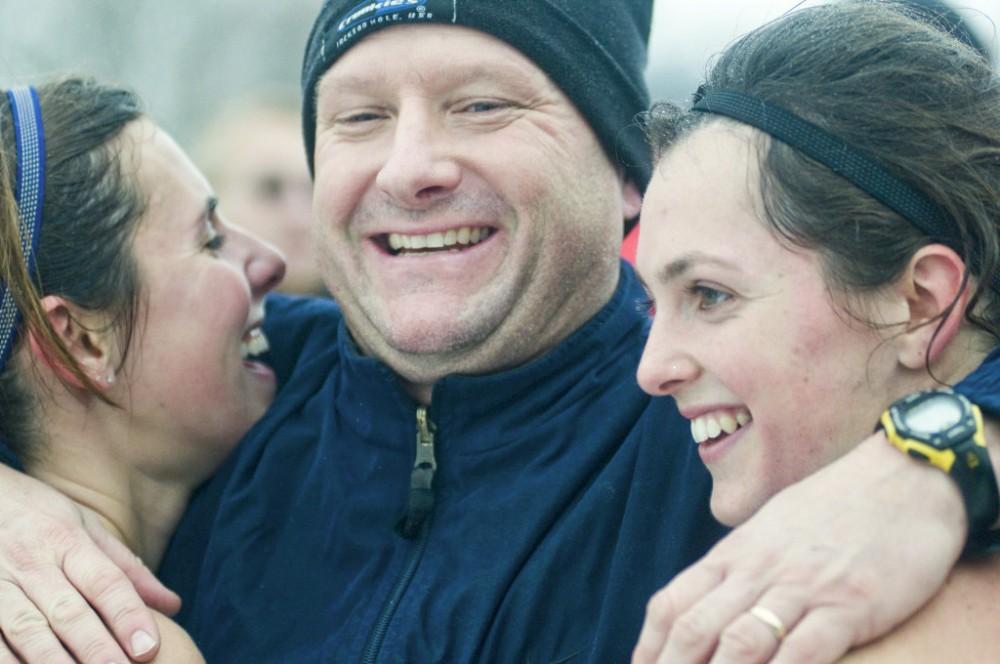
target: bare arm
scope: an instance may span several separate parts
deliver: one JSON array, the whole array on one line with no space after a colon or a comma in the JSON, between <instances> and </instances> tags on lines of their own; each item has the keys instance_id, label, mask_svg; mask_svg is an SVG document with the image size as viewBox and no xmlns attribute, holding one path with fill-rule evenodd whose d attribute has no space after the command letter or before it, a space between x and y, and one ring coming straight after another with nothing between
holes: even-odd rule
<instances>
[{"instance_id":1,"label":"bare arm","mask_svg":"<svg viewBox=\"0 0 1000 664\"><path fill-rule=\"evenodd\" d=\"M920 612L880 639L849 654L841 660L841 664L934 664L947 661L975 663L1000 662L1000 630L998 624L997 608L1000 603L1000 555L994 555L978 560L960 563L949 576L944 586Z\"/></svg>"},{"instance_id":2,"label":"bare arm","mask_svg":"<svg viewBox=\"0 0 1000 664\"><path fill-rule=\"evenodd\" d=\"M205 664L204 658L188 633L169 618L160 613L153 613L161 636L161 644L158 655L152 660L152 664Z\"/></svg>"},{"instance_id":3,"label":"bare arm","mask_svg":"<svg viewBox=\"0 0 1000 664\"><path fill-rule=\"evenodd\" d=\"M27 663L54 664L76 661L98 664L127 661L123 649L137 661L150 661L156 654L160 637L156 621L142 599L163 612L174 613L180 606L179 598L159 583L150 571L123 544L103 530L94 516L53 489L31 478L0 464L0 632L4 638L0 648L7 647Z\"/></svg>"},{"instance_id":4,"label":"bare arm","mask_svg":"<svg viewBox=\"0 0 1000 664\"><path fill-rule=\"evenodd\" d=\"M849 649L877 638L914 613L940 588L963 548L967 532L967 520L958 487L944 473L899 453L877 432L846 456L773 497L757 514L651 599L633 662L710 663L775 661L783 664L833 662ZM777 614L788 631L781 643L767 625L747 612L758 603ZM994 462L1000 457L998 429L993 424L987 430Z\"/></svg>"}]
</instances>

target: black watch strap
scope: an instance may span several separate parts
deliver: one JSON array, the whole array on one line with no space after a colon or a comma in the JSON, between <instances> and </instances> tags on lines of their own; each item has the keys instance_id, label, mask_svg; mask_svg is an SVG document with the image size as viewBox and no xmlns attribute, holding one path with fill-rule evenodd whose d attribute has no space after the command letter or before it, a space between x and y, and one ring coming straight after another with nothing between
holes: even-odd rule
<instances>
[{"instance_id":1,"label":"black watch strap","mask_svg":"<svg viewBox=\"0 0 1000 664\"><path fill-rule=\"evenodd\" d=\"M956 461L950 473L957 483L962 493L968 515L970 536L988 532L1000 517L1000 492L990 459L985 449L975 444L970 440L955 449L956 456L961 456Z\"/></svg>"}]
</instances>

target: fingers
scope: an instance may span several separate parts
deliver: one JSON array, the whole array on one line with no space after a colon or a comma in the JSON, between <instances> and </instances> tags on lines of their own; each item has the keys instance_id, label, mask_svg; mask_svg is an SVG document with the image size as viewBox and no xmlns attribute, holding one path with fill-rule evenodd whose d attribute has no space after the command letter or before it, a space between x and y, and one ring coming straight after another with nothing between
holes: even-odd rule
<instances>
[{"instance_id":1,"label":"fingers","mask_svg":"<svg viewBox=\"0 0 1000 664\"><path fill-rule=\"evenodd\" d=\"M119 540L111 535L93 516L88 510L84 512L84 525L94 542L123 573L129 579L139 596L149 607L169 616L176 614L181 605L180 597L161 583L142 561L141 559ZM155 621L151 621L152 627L155 631Z\"/></svg>"},{"instance_id":2,"label":"fingers","mask_svg":"<svg viewBox=\"0 0 1000 664\"><path fill-rule=\"evenodd\" d=\"M709 664L755 664L769 661L796 626L804 611L804 598L790 596L779 589L769 591L741 611L720 634L717 649Z\"/></svg>"},{"instance_id":3,"label":"fingers","mask_svg":"<svg viewBox=\"0 0 1000 664\"><path fill-rule=\"evenodd\" d=\"M667 586L654 594L647 605L646 615L632 659L633 664L655 664L664 648L674 623L680 616L700 598L704 596L719 585L723 577L722 573L707 561L686 570L679 575Z\"/></svg>"},{"instance_id":4,"label":"fingers","mask_svg":"<svg viewBox=\"0 0 1000 664\"><path fill-rule=\"evenodd\" d=\"M730 579L709 593L675 620L664 648L657 663L669 662L673 663L704 662L708 661L716 647L718 636L751 605L759 594L760 590L757 584L748 579L740 581Z\"/></svg>"},{"instance_id":5,"label":"fingers","mask_svg":"<svg viewBox=\"0 0 1000 664\"><path fill-rule=\"evenodd\" d=\"M13 652L3 638L0 638L0 664L21 664L21 660L16 657Z\"/></svg>"},{"instance_id":6,"label":"fingers","mask_svg":"<svg viewBox=\"0 0 1000 664\"><path fill-rule=\"evenodd\" d=\"M84 606L68 600L64 618L50 616L53 628L63 641L83 662L124 661L105 659L88 659L81 657L81 649L86 648L102 655L116 653L119 658L123 657L122 648L136 661L145 662L155 657L160 642L155 620L125 573L92 546L73 548L65 557L62 570L74 588L73 597ZM96 617L95 610L104 621ZM108 634L109 628L114 637Z\"/></svg>"},{"instance_id":7,"label":"fingers","mask_svg":"<svg viewBox=\"0 0 1000 664\"><path fill-rule=\"evenodd\" d=\"M834 609L817 609L809 613L789 634L781 644L773 660L773 664L826 664L837 661L853 645L851 630L844 626L848 624Z\"/></svg>"},{"instance_id":8,"label":"fingers","mask_svg":"<svg viewBox=\"0 0 1000 664\"><path fill-rule=\"evenodd\" d=\"M126 663L125 651L136 661L148 661L156 655L159 637L153 613L147 609L126 575L112 560L123 560L127 570L149 589L159 587L159 603L175 609L179 601L154 579L119 541L117 548L94 515L42 483L0 466L0 491L2 495L0 521L0 587L10 600L0 601L0 630L11 652L29 662L68 662L70 654L85 664Z\"/></svg>"},{"instance_id":9,"label":"fingers","mask_svg":"<svg viewBox=\"0 0 1000 664\"><path fill-rule=\"evenodd\" d=\"M129 661L124 651L131 653L136 661L146 661L155 655L158 637L153 616L145 607L128 580L89 540L81 539L77 531L67 530L56 525L46 529L46 541L58 551L63 551L62 560L53 559L51 551L41 552L34 548L8 541L6 553L12 575L3 581L15 599L11 605L17 612L0 613L0 628L11 647L27 662L71 662L66 653L72 653L78 662L100 664ZM105 623L117 626L119 631L111 633ZM49 657L48 652L61 652L61 658L54 654ZM120 632L121 644L115 640Z\"/></svg>"},{"instance_id":10,"label":"fingers","mask_svg":"<svg viewBox=\"0 0 1000 664\"><path fill-rule=\"evenodd\" d=\"M6 581L0 581L0 623L3 627L3 645L0 649L0 662L19 662L15 652L26 662L61 664L72 664L73 660L51 630L47 620L31 600L24 595L20 588Z\"/></svg>"}]
</instances>

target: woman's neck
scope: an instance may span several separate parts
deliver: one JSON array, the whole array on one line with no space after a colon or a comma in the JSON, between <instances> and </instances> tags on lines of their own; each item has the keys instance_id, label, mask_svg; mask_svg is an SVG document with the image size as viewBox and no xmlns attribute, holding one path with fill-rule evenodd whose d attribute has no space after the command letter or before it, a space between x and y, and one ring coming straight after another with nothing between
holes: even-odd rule
<instances>
[{"instance_id":1,"label":"woman's neck","mask_svg":"<svg viewBox=\"0 0 1000 664\"><path fill-rule=\"evenodd\" d=\"M139 431L128 422L128 414L121 410L92 404L90 408L54 408L46 410L47 420L44 435L46 441L38 461L27 463L28 473L62 492L80 505L93 511L110 531L144 561L149 568L156 569L197 480L174 475L164 478L151 469L143 469L132 452L139 448L154 444L170 450L170 442L150 440L156 433Z\"/></svg>"}]
</instances>

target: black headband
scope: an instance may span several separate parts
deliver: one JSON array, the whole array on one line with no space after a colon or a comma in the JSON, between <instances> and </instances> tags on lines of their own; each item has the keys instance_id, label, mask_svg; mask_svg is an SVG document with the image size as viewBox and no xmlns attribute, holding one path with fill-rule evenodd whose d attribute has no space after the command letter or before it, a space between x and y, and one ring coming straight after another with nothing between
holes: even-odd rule
<instances>
[{"instance_id":1,"label":"black headband","mask_svg":"<svg viewBox=\"0 0 1000 664\"><path fill-rule=\"evenodd\" d=\"M743 93L731 91L705 91L699 87L692 110L722 115L759 129L829 168L900 215L935 241L949 246L961 255L965 253L962 238L954 222L921 192L890 173L882 164L820 127L780 107ZM994 275L993 287L1000 291L1000 273ZM975 256L969 256L970 263L975 264Z\"/></svg>"}]
</instances>

